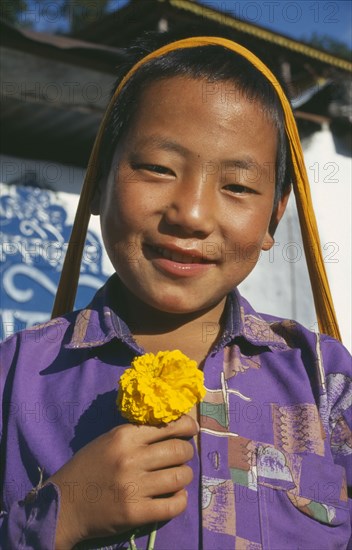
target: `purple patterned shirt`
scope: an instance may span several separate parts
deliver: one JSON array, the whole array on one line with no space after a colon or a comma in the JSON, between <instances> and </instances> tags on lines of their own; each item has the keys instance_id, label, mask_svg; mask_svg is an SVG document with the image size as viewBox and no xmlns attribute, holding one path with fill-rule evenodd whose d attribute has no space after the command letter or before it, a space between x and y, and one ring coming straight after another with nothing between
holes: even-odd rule
<instances>
[{"instance_id":1,"label":"purple patterned shirt","mask_svg":"<svg viewBox=\"0 0 352 550\"><path fill-rule=\"evenodd\" d=\"M236 290L227 297L225 325L221 338L206 359L204 371L207 394L201 406L200 450L191 462L195 477L188 488L189 504L184 514L158 527L155 550L300 549L347 549L350 536L350 526L346 479L351 483L351 360L347 351L331 337L316 335L294 322L257 314ZM88 308L13 335L1 345L1 389L3 398L1 432L1 506L0 549L53 549L60 496L55 485L49 484L35 491L41 469L46 479L70 459L75 452L96 437L124 421L116 410L117 381L134 356L144 353L134 340L128 328L111 304L121 303L121 288L115 275L97 294ZM101 539L80 544L78 548L129 548L128 535L113 539ZM82 491L85 498L98 501L101 489L93 483L82 488L72 483L72 499L76 491ZM147 548L147 531L141 531L136 538L137 549ZM138 488L132 485L127 498L138 498ZM116 507L122 493L116 488Z\"/></svg>"}]
</instances>

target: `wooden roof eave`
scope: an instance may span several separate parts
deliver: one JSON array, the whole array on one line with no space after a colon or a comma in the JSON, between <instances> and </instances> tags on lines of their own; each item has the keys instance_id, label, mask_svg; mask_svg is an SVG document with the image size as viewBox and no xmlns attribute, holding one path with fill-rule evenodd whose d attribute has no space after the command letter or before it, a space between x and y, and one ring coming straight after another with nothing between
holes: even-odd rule
<instances>
[{"instance_id":1,"label":"wooden roof eave","mask_svg":"<svg viewBox=\"0 0 352 550\"><path fill-rule=\"evenodd\" d=\"M59 35L54 35L21 29L16 28L0 18L1 47L7 47L15 50L24 51L45 59L50 59L81 67L85 67L107 73L114 73L116 65L120 63L124 60L126 55L123 49L112 47L102 44L98 44Z\"/></svg>"},{"instance_id":2,"label":"wooden roof eave","mask_svg":"<svg viewBox=\"0 0 352 550\"><path fill-rule=\"evenodd\" d=\"M166 0L170 5L218 23L266 41L275 45L284 47L294 52L299 53L311 58L336 67L343 70L351 72L352 66L351 62L318 49L280 34L270 31L264 28L235 18L228 14L220 12L191 0ZM159 2L165 2L165 0L156 0Z\"/></svg>"}]
</instances>

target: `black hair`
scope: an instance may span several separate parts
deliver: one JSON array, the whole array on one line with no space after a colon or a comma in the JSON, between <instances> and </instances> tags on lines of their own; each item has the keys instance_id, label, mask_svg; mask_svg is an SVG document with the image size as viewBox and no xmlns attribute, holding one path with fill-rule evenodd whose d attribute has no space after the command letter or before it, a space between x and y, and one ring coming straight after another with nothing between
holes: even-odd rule
<instances>
[{"instance_id":1,"label":"black hair","mask_svg":"<svg viewBox=\"0 0 352 550\"><path fill-rule=\"evenodd\" d=\"M112 159L118 143L127 131L131 120L138 107L140 96L149 84L162 79L179 76L206 80L211 83L216 83L225 81L234 83L236 89L250 99L261 103L264 112L277 128L278 138L275 172L276 182L275 205L283 193L291 184L291 165L286 134L284 126L284 116L280 100L273 86L264 75L245 58L239 54L218 45L209 45L192 48L184 48L172 51L149 61L139 68L127 82L121 91L114 106L104 134L102 148L104 156L101 167L102 177L106 176L111 167ZM118 86L125 74L142 58L152 51L171 41L163 35L148 36L128 49L126 62L118 68L118 75L114 89Z\"/></svg>"}]
</instances>

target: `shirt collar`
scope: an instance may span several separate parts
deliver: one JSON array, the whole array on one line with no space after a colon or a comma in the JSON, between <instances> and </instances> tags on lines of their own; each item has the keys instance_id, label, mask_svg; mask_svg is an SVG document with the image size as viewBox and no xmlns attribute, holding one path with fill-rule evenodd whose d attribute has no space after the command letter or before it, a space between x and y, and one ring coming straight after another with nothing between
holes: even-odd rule
<instances>
[{"instance_id":1,"label":"shirt collar","mask_svg":"<svg viewBox=\"0 0 352 550\"><path fill-rule=\"evenodd\" d=\"M144 353L135 341L126 323L108 304L117 304L123 300L122 285L115 273L96 294L88 307L79 311L74 322L72 337L66 347L70 349L82 349L102 346L116 338L134 349L138 353ZM238 290L234 289L228 296L223 317L224 321L224 328L220 338L214 347L212 351L215 352L236 340L244 339L254 346L267 347L271 349L288 349L287 344L283 338L273 330L274 324L268 321L262 316L253 310L249 303L241 296Z\"/></svg>"},{"instance_id":2,"label":"shirt collar","mask_svg":"<svg viewBox=\"0 0 352 550\"><path fill-rule=\"evenodd\" d=\"M135 348L137 352L141 351L134 339L128 327L122 318L118 316L109 304L118 304L123 298L121 291L121 284L116 274L109 278L105 284L95 295L92 301L86 308L79 311L73 325L73 332L70 341L65 347L69 349L80 349L98 347L106 344L115 339L119 339L131 347Z\"/></svg>"}]
</instances>

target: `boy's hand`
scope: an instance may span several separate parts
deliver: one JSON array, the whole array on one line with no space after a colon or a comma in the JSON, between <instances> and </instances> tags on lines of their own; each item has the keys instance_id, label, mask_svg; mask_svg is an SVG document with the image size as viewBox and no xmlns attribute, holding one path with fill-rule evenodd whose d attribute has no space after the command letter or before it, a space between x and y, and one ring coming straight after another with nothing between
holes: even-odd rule
<instances>
[{"instance_id":1,"label":"boy's hand","mask_svg":"<svg viewBox=\"0 0 352 550\"><path fill-rule=\"evenodd\" d=\"M191 481L193 474L191 468L185 463L193 457L193 447L189 441L184 440L197 434L198 430L196 423L190 416L185 415L176 421L161 427L141 426L127 424L118 427L99 437L80 450L64 466L48 479L60 488L61 501L56 538L56 548L62 550L71 548L81 540L102 536L114 535L144 524L168 520L183 512L187 504L187 494L185 488Z\"/></svg>"}]
</instances>

